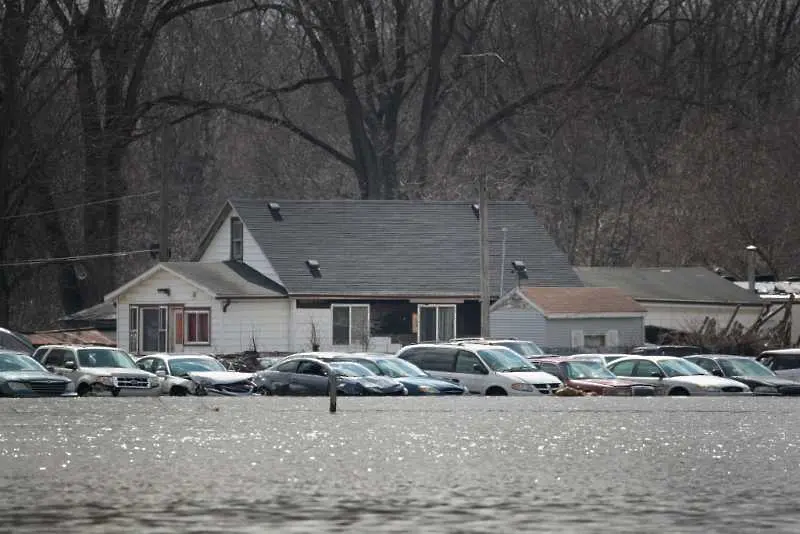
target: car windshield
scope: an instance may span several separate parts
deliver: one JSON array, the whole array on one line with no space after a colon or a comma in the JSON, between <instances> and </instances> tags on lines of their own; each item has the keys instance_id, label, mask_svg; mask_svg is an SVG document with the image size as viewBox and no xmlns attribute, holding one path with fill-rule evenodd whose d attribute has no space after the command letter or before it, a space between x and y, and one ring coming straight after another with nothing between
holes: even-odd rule
<instances>
[{"instance_id":1,"label":"car windshield","mask_svg":"<svg viewBox=\"0 0 800 534\"><path fill-rule=\"evenodd\" d=\"M523 356L540 356L545 354L540 347L533 342L529 341L503 341L497 342L495 344L508 348Z\"/></svg>"},{"instance_id":2,"label":"car windshield","mask_svg":"<svg viewBox=\"0 0 800 534\"><path fill-rule=\"evenodd\" d=\"M133 359L126 353L115 349L101 348L91 349L78 349L78 360L81 367L100 367L123 368L130 368L137 369Z\"/></svg>"},{"instance_id":3,"label":"car windshield","mask_svg":"<svg viewBox=\"0 0 800 534\"><path fill-rule=\"evenodd\" d=\"M355 377L376 376L374 373L362 365L354 362L348 362L339 361L335 362L331 362L330 366L337 371L338 374L342 376Z\"/></svg>"},{"instance_id":4,"label":"car windshield","mask_svg":"<svg viewBox=\"0 0 800 534\"><path fill-rule=\"evenodd\" d=\"M566 362L566 373L569 379L612 379L617 377L605 368L599 361L582 361L580 362Z\"/></svg>"},{"instance_id":5,"label":"car windshield","mask_svg":"<svg viewBox=\"0 0 800 534\"><path fill-rule=\"evenodd\" d=\"M512 350L505 348L497 347L490 349L481 349L477 351L486 364L493 370L499 372L522 371L536 371L540 369Z\"/></svg>"},{"instance_id":6,"label":"car windshield","mask_svg":"<svg viewBox=\"0 0 800 534\"><path fill-rule=\"evenodd\" d=\"M213 358L209 357L196 357L194 358L182 358L170 360L169 365L171 370L171 374L178 376L185 375L191 372L228 371L220 362Z\"/></svg>"},{"instance_id":7,"label":"car windshield","mask_svg":"<svg viewBox=\"0 0 800 534\"><path fill-rule=\"evenodd\" d=\"M17 371L46 371L40 364L25 354L9 353L3 352L5 353L0 353L0 372Z\"/></svg>"},{"instance_id":8,"label":"car windshield","mask_svg":"<svg viewBox=\"0 0 800 534\"><path fill-rule=\"evenodd\" d=\"M386 359L376 360L375 362L382 374L393 378L406 377L420 377L429 376L415 365L399 358L393 358L391 359Z\"/></svg>"},{"instance_id":9,"label":"car windshield","mask_svg":"<svg viewBox=\"0 0 800 534\"><path fill-rule=\"evenodd\" d=\"M738 358L734 359L720 359L718 362L726 376L750 376L771 377L776 376L774 372L762 364L752 359Z\"/></svg>"},{"instance_id":10,"label":"car windshield","mask_svg":"<svg viewBox=\"0 0 800 534\"><path fill-rule=\"evenodd\" d=\"M675 358L677 359L662 359L657 362L668 377L702 375L708 375L709 373L699 366L687 360Z\"/></svg>"}]
</instances>

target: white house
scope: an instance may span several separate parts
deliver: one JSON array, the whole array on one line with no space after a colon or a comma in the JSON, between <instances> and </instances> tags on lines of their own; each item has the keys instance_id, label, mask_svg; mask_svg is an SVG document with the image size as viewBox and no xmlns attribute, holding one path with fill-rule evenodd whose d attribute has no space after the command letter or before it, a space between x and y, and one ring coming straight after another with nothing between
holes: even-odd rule
<instances>
[{"instance_id":1,"label":"white house","mask_svg":"<svg viewBox=\"0 0 800 534\"><path fill-rule=\"evenodd\" d=\"M104 297L116 306L117 345L137 354L160 351L234 353L248 350L290 352L318 347L322 350L392 350L406 343L479 335L480 327L479 223L475 206L467 202L358 201L354 200L305 201L227 200L207 232L192 261L160 263ZM499 280L503 259L526 265L530 284L546 286L582 286L581 282L527 204L519 202L490 202L489 249L491 279Z\"/></svg>"}]
</instances>

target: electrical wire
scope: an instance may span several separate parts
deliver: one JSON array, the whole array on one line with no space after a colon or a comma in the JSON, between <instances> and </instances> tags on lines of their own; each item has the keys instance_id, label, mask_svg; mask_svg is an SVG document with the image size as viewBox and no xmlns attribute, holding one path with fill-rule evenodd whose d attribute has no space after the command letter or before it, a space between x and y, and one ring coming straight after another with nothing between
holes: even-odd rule
<instances>
[{"instance_id":1,"label":"electrical wire","mask_svg":"<svg viewBox=\"0 0 800 534\"><path fill-rule=\"evenodd\" d=\"M160 193L158 191L151 191L149 192L133 194L102 200L87 202L66 207L34 212L29 212L10 216L0 217L0 220L11 220L34 216L56 213L81 208L87 206L104 204L128 199L155 195Z\"/></svg>"},{"instance_id":2,"label":"electrical wire","mask_svg":"<svg viewBox=\"0 0 800 534\"><path fill-rule=\"evenodd\" d=\"M0 263L0 268L7 267L28 266L49 264L62 263L67 263L91 259L123 257L139 254L147 254L157 253L157 250L145 249L140 250L122 251L116 252L92 254L53 258L41 258L16 261L14 262Z\"/></svg>"}]
</instances>

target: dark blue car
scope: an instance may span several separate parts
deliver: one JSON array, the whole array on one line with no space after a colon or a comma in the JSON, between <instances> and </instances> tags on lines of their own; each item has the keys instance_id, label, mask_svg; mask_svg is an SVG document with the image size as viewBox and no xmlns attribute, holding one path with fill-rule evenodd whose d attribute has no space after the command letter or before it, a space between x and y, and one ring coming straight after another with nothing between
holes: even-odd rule
<instances>
[{"instance_id":1,"label":"dark blue car","mask_svg":"<svg viewBox=\"0 0 800 534\"><path fill-rule=\"evenodd\" d=\"M414 364L391 355L360 353L338 355L336 359L357 362L377 375L394 378L402 383L408 391L408 395L463 395L467 393L467 389L459 384L429 375Z\"/></svg>"}]
</instances>

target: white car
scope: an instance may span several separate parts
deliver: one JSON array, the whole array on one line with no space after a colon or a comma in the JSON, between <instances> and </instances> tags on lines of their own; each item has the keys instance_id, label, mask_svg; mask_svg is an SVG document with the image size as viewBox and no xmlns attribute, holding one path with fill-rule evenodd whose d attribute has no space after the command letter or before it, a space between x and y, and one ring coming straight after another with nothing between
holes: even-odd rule
<instances>
[{"instance_id":1,"label":"white car","mask_svg":"<svg viewBox=\"0 0 800 534\"><path fill-rule=\"evenodd\" d=\"M571 360L586 361L592 361L600 363L602 366L607 367L610 363L619 359L631 356L630 354L608 353L587 353L583 354L576 354L565 357Z\"/></svg>"},{"instance_id":2,"label":"white car","mask_svg":"<svg viewBox=\"0 0 800 534\"><path fill-rule=\"evenodd\" d=\"M202 395L243 396L255 394L254 373L245 373L227 370L215 357L199 354L173 354L159 353L140 358L136 363L139 368L153 373L159 378L161 386L160 390L162 394L174 396Z\"/></svg>"},{"instance_id":3,"label":"white car","mask_svg":"<svg viewBox=\"0 0 800 534\"><path fill-rule=\"evenodd\" d=\"M529 395L552 394L562 386L560 379L548 373L544 372L514 351L505 347L480 344L461 343L457 344L419 344L406 346L395 355L412 363L433 376L450 380L465 386L470 393L484 395Z\"/></svg>"},{"instance_id":4,"label":"white car","mask_svg":"<svg viewBox=\"0 0 800 534\"><path fill-rule=\"evenodd\" d=\"M94 346L51 345L43 347L41 354L41 364L51 372L70 378L75 385L78 396L94 395L99 396L156 396L160 394L158 378L153 374L139 369L128 353L112 347Z\"/></svg>"},{"instance_id":5,"label":"white car","mask_svg":"<svg viewBox=\"0 0 800 534\"><path fill-rule=\"evenodd\" d=\"M699 366L682 358L670 356L631 356L612 361L607 368L618 377L635 379L636 381L654 385L658 395L682 396L697 395L752 395L750 388L743 383L730 379L712 375Z\"/></svg>"}]
</instances>

